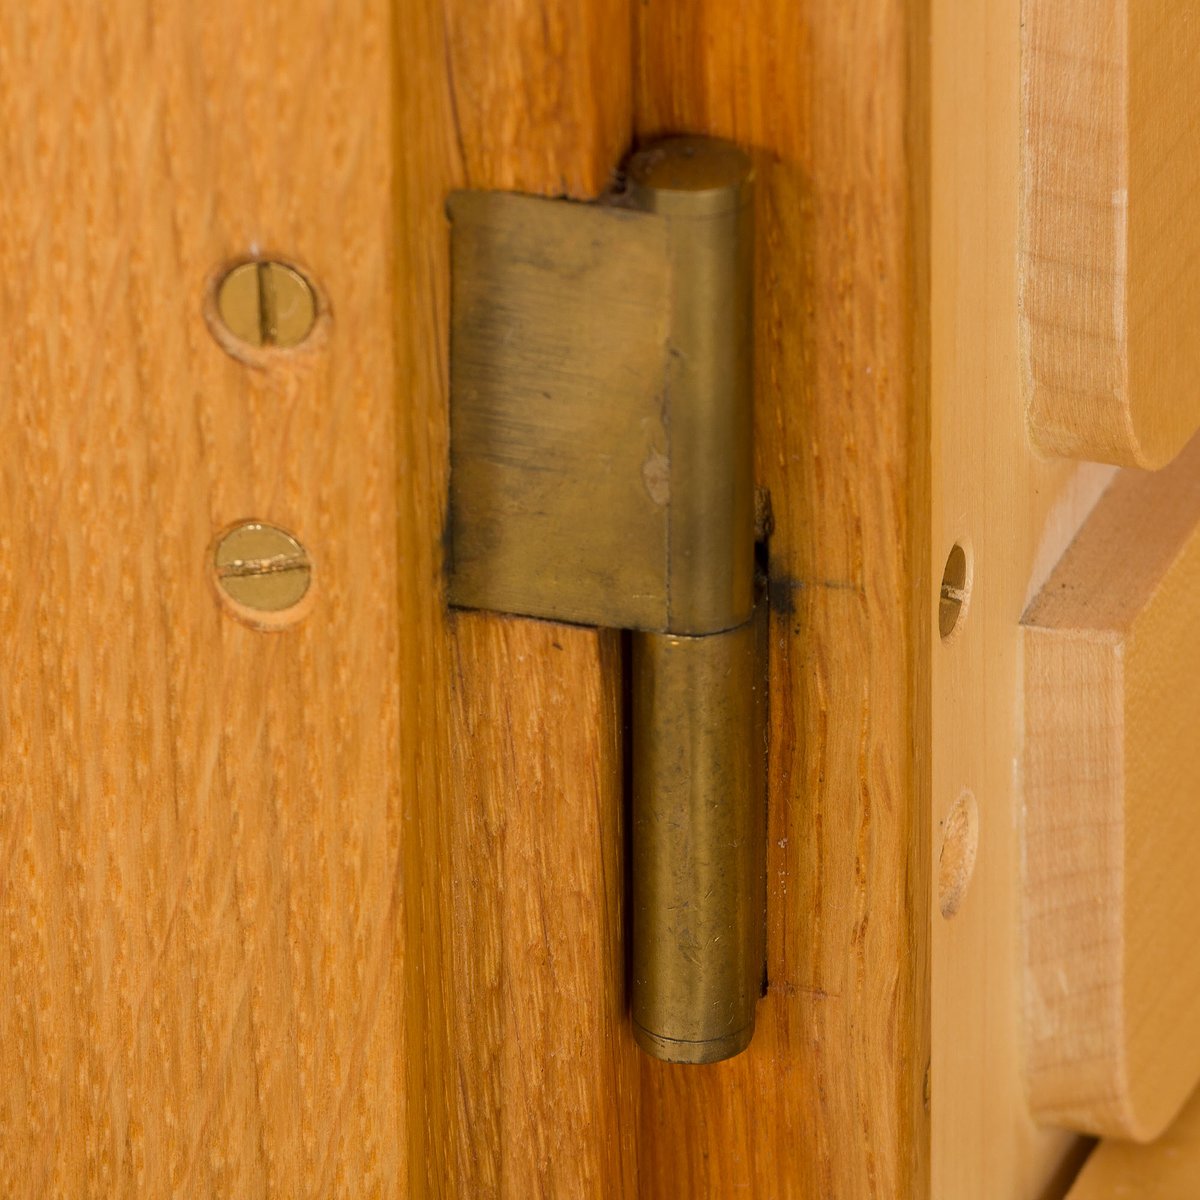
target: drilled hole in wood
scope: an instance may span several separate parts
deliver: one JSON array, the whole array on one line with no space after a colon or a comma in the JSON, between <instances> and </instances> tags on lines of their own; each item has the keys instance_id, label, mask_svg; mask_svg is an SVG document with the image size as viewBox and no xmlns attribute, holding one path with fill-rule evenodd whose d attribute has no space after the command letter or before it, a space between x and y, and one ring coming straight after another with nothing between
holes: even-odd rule
<instances>
[{"instance_id":1,"label":"drilled hole in wood","mask_svg":"<svg viewBox=\"0 0 1200 1200\"><path fill-rule=\"evenodd\" d=\"M943 837L938 866L938 900L940 912L948 920L957 914L967 893L976 863L979 831L978 805L972 793L965 790L950 811L943 824Z\"/></svg>"},{"instance_id":2,"label":"drilled hole in wood","mask_svg":"<svg viewBox=\"0 0 1200 1200\"><path fill-rule=\"evenodd\" d=\"M939 599L939 632L943 641L949 640L960 631L966 616L971 590L971 565L967 552L961 544L955 543L948 556L942 577Z\"/></svg>"}]
</instances>

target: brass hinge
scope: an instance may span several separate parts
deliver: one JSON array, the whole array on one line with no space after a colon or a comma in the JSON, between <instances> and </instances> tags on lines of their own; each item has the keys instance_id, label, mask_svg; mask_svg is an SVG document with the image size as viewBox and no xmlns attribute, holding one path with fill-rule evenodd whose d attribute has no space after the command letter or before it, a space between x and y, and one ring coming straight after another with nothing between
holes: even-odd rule
<instances>
[{"instance_id":1,"label":"brass hinge","mask_svg":"<svg viewBox=\"0 0 1200 1200\"><path fill-rule=\"evenodd\" d=\"M644 1050L673 1062L709 1062L735 1054L749 1043L763 972L764 816L757 704L761 691L755 630L751 338L753 240L751 161L732 144L711 139L673 137L632 156L624 191L593 205L486 191L455 193L448 202L452 225L451 427L449 598L454 605L633 630L633 973L631 988L635 1033Z\"/></svg>"}]
</instances>

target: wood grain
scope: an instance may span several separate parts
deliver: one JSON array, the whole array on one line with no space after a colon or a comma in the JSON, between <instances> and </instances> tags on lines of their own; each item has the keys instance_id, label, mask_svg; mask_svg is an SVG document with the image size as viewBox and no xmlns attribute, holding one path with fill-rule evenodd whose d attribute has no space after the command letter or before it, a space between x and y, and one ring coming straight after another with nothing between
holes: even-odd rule
<instances>
[{"instance_id":1,"label":"wood grain","mask_svg":"<svg viewBox=\"0 0 1200 1200\"><path fill-rule=\"evenodd\" d=\"M1056 1195L1056 1178L1076 1160L1076 1138L1033 1120L1025 1091L1022 971L1022 790L1019 767L1023 743L1020 617L1112 475L1112 469L1046 457L1031 446L1022 400L1017 257L1022 143L1020 0L989 0L988 5L932 0L930 266L932 516L930 554L923 576L934 590L956 542L968 553L970 589L960 628L944 642L934 633L929 664L932 698L930 852L940 857L960 798L969 791L978 805L978 843L971 874L951 917L935 912L930 933L932 1066L930 1079L932 1194L940 1200L1045 1200Z\"/></svg>"},{"instance_id":2,"label":"wood grain","mask_svg":"<svg viewBox=\"0 0 1200 1200\"><path fill-rule=\"evenodd\" d=\"M10 1197L383 1195L405 1171L408 1082L399 886L403 823L398 782L400 669L394 500L390 133L387 109L370 99L389 89L389 12L381 3L187 6L118 0L105 6L6 6L0 16L3 191L0 195L0 613L4 739L0 747L0 1073L0 1191ZM215 270L259 248L285 253L312 274L328 305L325 321L304 350L239 363L210 336L201 312ZM241 626L219 608L205 566L217 530L247 516L276 521L299 535L314 563L314 607L299 625L270 635Z\"/></svg>"},{"instance_id":3,"label":"wood grain","mask_svg":"<svg viewBox=\"0 0 1200 1200\"><path fill-rule=\"evenodd\" d=\"M403 6L396 30L397 322L399 401L402 725L412 736L403 755L407 821L405 892L408 899L408 1024L413 1074L409 1188L410 1196L601 1197L636 1195L636 1048L624 1021L620 659L613 634L481 613L445 614L441 556L447 456L449 269L445 196L459 186L589 197L604 190L630 136L630 16L626 0L511 0L489 5L423 0Z\"/></svg>"},{"instance_id":4,"label":"wood grain","mask_svg":"<svg viewBox=\"0 0 1200 1200\"><path fill-rule=\"evenodd\" d=\"M1191 1200L1200 1193L1200 1096L1191 1100L1165 1133L1147 1146L1119 1140L1104 1141L1094 1150L1067 1196L1067 1200Z\"/></svg>"},{"instance_id":5,"label":"wood grain","mask_svg":"<svg viewBox=\"0 0 1200 1200\"><path fill-rule=\"evenodd\" d=\"M928 1127L921 1094L927 1058L925 947L929 888L925 788L915 749L926 735L925 692L915 678L927 644L931 598L916 582L928 520L927 453L920 374L920 87L923 6L883 0L852 6L818 0L797 4L666 1L638 7L636 117L639 135L686 129L733 137L756 150L758 247L756 338L758 480L770 490L776 528L771 543L771 725L768 889L769 985L750 1050L725 1065L690 1069L643 1062L640 1180L646 1196L917 1197L926 1195Z\"/></svg>"},{"instance_id":6,"label":"wood grain","mask_svg":"<svg viewBox=\"0 0 1200 1200\"><path fill-rule=\"evenodd\" d=\"M450 1080L463 1081L457 1196L636 1196L635 1124L629 1117L637 1054L625 1017L622 861L623 844L621 727L614 682L621 674L619 635L534 622L486 618L468 613L457 619L457 804L463 812L452 833L456 979L454 1034L459 1073Z\"/></svg>"},{"instance_id":7,"label":"wood grain","mask_svg":"<svg viewBox=\"0 0 1200 1200\"><path fill-rule=\"evenodd\" d=\"M1124 472L1110 486L1023 618L1025 649L1025 769L1028 923L1027 947L1030 1098L1040 1118L1094 1133L1148 1140L1164 1130L1200 1079L1200 919L1194 900L1194 865L1200 855L1200 818L1193 800L1200 789L1200 753L1193 719L1200 706L1200 648L1194 635L1194 598L1200 588L1200 439L1159 473Z\"/></svg>"},{"instance_id":8,"label":"wood grain","mask_svg":"<svg viewBox=\"0 0 1200 1200\"><path fill-rule=\"evenodd\" d=\"M1200 314L1200 101L1200 10L1171 0L1024 0L1022 311L1025 358L1023 383L1033 438L1047 452L1126 465L1161 467L1177 453L1200 423L1200 394L1193 384L1200 370L1200 345L1194 333Z\"/></svg>"},{"instance_id":9,"label":"wood grain","mask_svg":"<svg viewBox=\"0 0 1200 1200\"><path fill-rule=\"evenodd\" d=\"M454 134L462 162L463 177L468 186L580 198L591 198L606 188L629 145L632 99L631 0L494 0L483 6L464 0L445 0L446 50L445 68L453 106ZM405 51L405 13L400 13L401 69L408 67L410 51Z\"/></svg>"},{"instance_id":10,"label":"wood grain","mask_svg":"<svg viewBox=\"0 0 1200 1200\"><path fill-rule=\"evenodd\" d=\"M593 100L578 65L606 44L575 42L575 6L492 6L496 42L448 48L441 5L409 5L394 31L389 4L151 7L128 0L92 11L49 5L0 17L6 187L0 201L3 428L0 620L6 633L0 894L7 930L0 1007L5 1094L0 1103L0 1188L7 1196L316 1195L584 1194L630 1174L612 1096L633 1091L609 1076L634 1052L610 1028L620 1002L618 738L612 646L593 633L443 614L439 559L445 480L445 191L461 181L547 189L599 190L628 127L628 86ZM200 314L213 273L229 259L266 248L309 270L327 302L321 329L304 351L237 362L213 341ZM301 536L316 567L313 611L287 633L263 635L236 624L217 607L204 567L216 531L246 515L276 520ZM456 86L471 100L483 53L547 87L500 87L487 112L521 134L520 145L455 127ZM577 118L546 144L573 95ZM628 62L628 18L615 42Z\"/></svg>"}]
</instances>

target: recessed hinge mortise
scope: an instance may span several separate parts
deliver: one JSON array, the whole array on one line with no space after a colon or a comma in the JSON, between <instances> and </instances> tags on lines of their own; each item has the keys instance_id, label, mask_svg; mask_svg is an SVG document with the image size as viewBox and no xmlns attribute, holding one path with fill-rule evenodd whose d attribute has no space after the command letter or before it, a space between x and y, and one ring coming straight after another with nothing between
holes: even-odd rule
<instances>
[{"instance_id":1,"label":"recessed hinge mortise","mask_svg":"<svg viewBox=\"0 0 1200 1200\"><path fill-rule=\"evenodd\" d=\"M763 972L764 843L760 660L754 628L754 510L751 365L753 264L752 171L749 159L729 142L673 137L632 156L625 191L592 205L503 193L463 192L452 194L451 459L448 564L450 602L460 606L633 630L633 975L631 989L635 1033L644 1050L673 1062L708 1062L735 1054L749 1043Z\"/></svg>"}]
</instances>

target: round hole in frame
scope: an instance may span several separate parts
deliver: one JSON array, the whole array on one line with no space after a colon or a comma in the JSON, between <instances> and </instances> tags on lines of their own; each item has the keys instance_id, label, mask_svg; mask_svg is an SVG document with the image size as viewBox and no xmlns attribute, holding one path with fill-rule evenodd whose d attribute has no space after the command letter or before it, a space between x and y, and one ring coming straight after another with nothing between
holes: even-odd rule
<instances>
[{"instance_id":1,"label":"round hole in frame","mask_svg":"<svg viewBox=\"0 0 1200 1200\"><path fill-rule=\"evenodd\" d=\"M938 864L938 903L942 918L951 919L958 913L967 894L976 864L979 834L979 820L978 805L971 791L964 791L955 803L943 823L941 847Z\"/></svg>"},{"instance_id":2,"label":"round hole in frame","mask_svg":"<svg viewBox=\"0 0 1200 1200\"><path fill-rule=\"evenodd\" d=\"M944 569L939 592L938 619L940 638L945 642L954 639L962 629L968 610L972 587L972 564L970 554L962 543L956 542L948 555Z\"/></svg>"}]
</instances>

